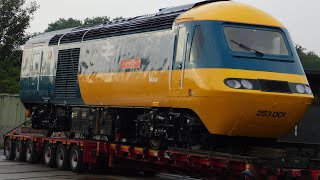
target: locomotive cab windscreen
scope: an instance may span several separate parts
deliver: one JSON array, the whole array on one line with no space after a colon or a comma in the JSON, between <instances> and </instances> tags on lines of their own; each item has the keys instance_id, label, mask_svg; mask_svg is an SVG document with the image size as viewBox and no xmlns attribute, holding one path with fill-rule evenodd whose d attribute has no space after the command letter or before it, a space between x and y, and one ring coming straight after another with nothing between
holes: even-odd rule
<instances>
[{"instance_id":1,"label":"locomotive cab windscreen","mask_svg":"<svg viewBox=\"0 0 320 180\"><path fill-rule=\"evenodd\" d=\"M289 56L289 51L285 39L281 31L265 29L251 28L239 27L225 26L224 30L228 44L231 50L238 52L244 52L252 54L253 53L261 57L266 56Z\"/></svg>"}]
</instances>

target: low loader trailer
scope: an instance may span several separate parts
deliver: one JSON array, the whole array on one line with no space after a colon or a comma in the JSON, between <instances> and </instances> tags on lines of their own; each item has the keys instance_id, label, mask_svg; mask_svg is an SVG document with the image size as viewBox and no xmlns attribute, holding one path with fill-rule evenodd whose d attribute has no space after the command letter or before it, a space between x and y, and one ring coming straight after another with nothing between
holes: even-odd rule
<instances>
[{"instance_id":1,"label":"low loader trailer","mask_svg":"<svg viewBox=\"0 0 320 180\"><path fill-rule=\"evenodd\" d=\"M195 151L180 149L169 148L165 150L155 150L127 145L119 143L110 143L106 141L78 139L70 139L65 137L60 133L55 137L46 137L40 134L20 133L14 131L4 135L5 145L4 153L7 160L25 161L29 163L34 163L43 162L44 166L55 168L62 170L70 170L76 173L79 173L102 168L106 170L119 169L140 171L151 174L156 173L166 173L182 175L205 179L266 179L270 180L283 179L311 179L315 180L320 179L320 159L300 156L293 158L281 158L276 156L267 158L260 158L255 155L238 155L230 153L223 153L211 151ZM277 152L277 149L265 149L265 153Z\"/></svg>"}]
</instances>

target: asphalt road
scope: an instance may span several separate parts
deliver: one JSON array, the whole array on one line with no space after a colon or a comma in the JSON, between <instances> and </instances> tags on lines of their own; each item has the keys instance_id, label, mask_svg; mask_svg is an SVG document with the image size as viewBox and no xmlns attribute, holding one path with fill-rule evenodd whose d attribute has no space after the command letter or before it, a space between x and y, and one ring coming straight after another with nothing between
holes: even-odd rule
<instances>
[{"instance_id":1,"label":"asphalt road","mask_svg":"<svg viewBox=\"0 0 320 180\"><path fill-rule=\"evenodd\" d=\"M96 174L89 172L82 174L75 174L69 171L58 171L57 169L44 167L42 164L37 164L33 165L25 163L10 161L5 160L3 154L3 150L0 150L0 180L23 180L27 179L42 180L96 180L104 179L113 180L152 180L164 180L179 179L177 180L187 179L187 177L184 177L166 174L158 174L153 177L145 177L142 175L137 174L133 175L113 174L102 173Z\"/></svg>"}]
</instances>

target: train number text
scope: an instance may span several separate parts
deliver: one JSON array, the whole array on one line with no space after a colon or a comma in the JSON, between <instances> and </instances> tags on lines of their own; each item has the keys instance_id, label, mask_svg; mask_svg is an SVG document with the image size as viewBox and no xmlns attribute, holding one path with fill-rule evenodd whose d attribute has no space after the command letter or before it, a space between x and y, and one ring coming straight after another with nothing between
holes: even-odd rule
<instances>
[{"instance_id":1,"label":"train number text","mask_svg":"<svg viewBox=\"0 0 320 180\"><path fill-rule=\"evenodd\" d=\"M268 117L281 118L285 118L287 114L286 112L278 112L266 111L261 110L257 111L257 112L256 116L261 117Z\"/></svg>"}]
</instances>

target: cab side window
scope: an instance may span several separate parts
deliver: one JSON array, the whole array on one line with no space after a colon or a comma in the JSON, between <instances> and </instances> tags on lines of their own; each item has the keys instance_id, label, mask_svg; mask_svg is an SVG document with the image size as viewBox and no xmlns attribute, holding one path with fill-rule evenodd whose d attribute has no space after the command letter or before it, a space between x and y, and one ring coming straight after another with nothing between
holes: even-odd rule
<instances>
[{"instance_id":1,"label":"cab side window","mask_svg":"<svg viewBox=\"0 0 320 180\"><path fill-rule=\"evenodd\" d=\"M194 34L191 47L190 57L189 61L192 63L193 62L201 61L200 60L202 57L202 50L204 47L204 35L203 30L201 26L196 26L194 33Z\"/></svg>"},{"instance_id":2,"label":"cab side window","mask_svg":"<svg viewBox=\"0 0 320 180\"><path fill-rule=\"evenodd\" d=\"M187 32L185 27L181 27L179 30L178 39L178 41L176 45L175 62L173 70L181 69L182 68L183 62L185 55L185 49L187 38Z\"/></svg>"}]
</instances>

